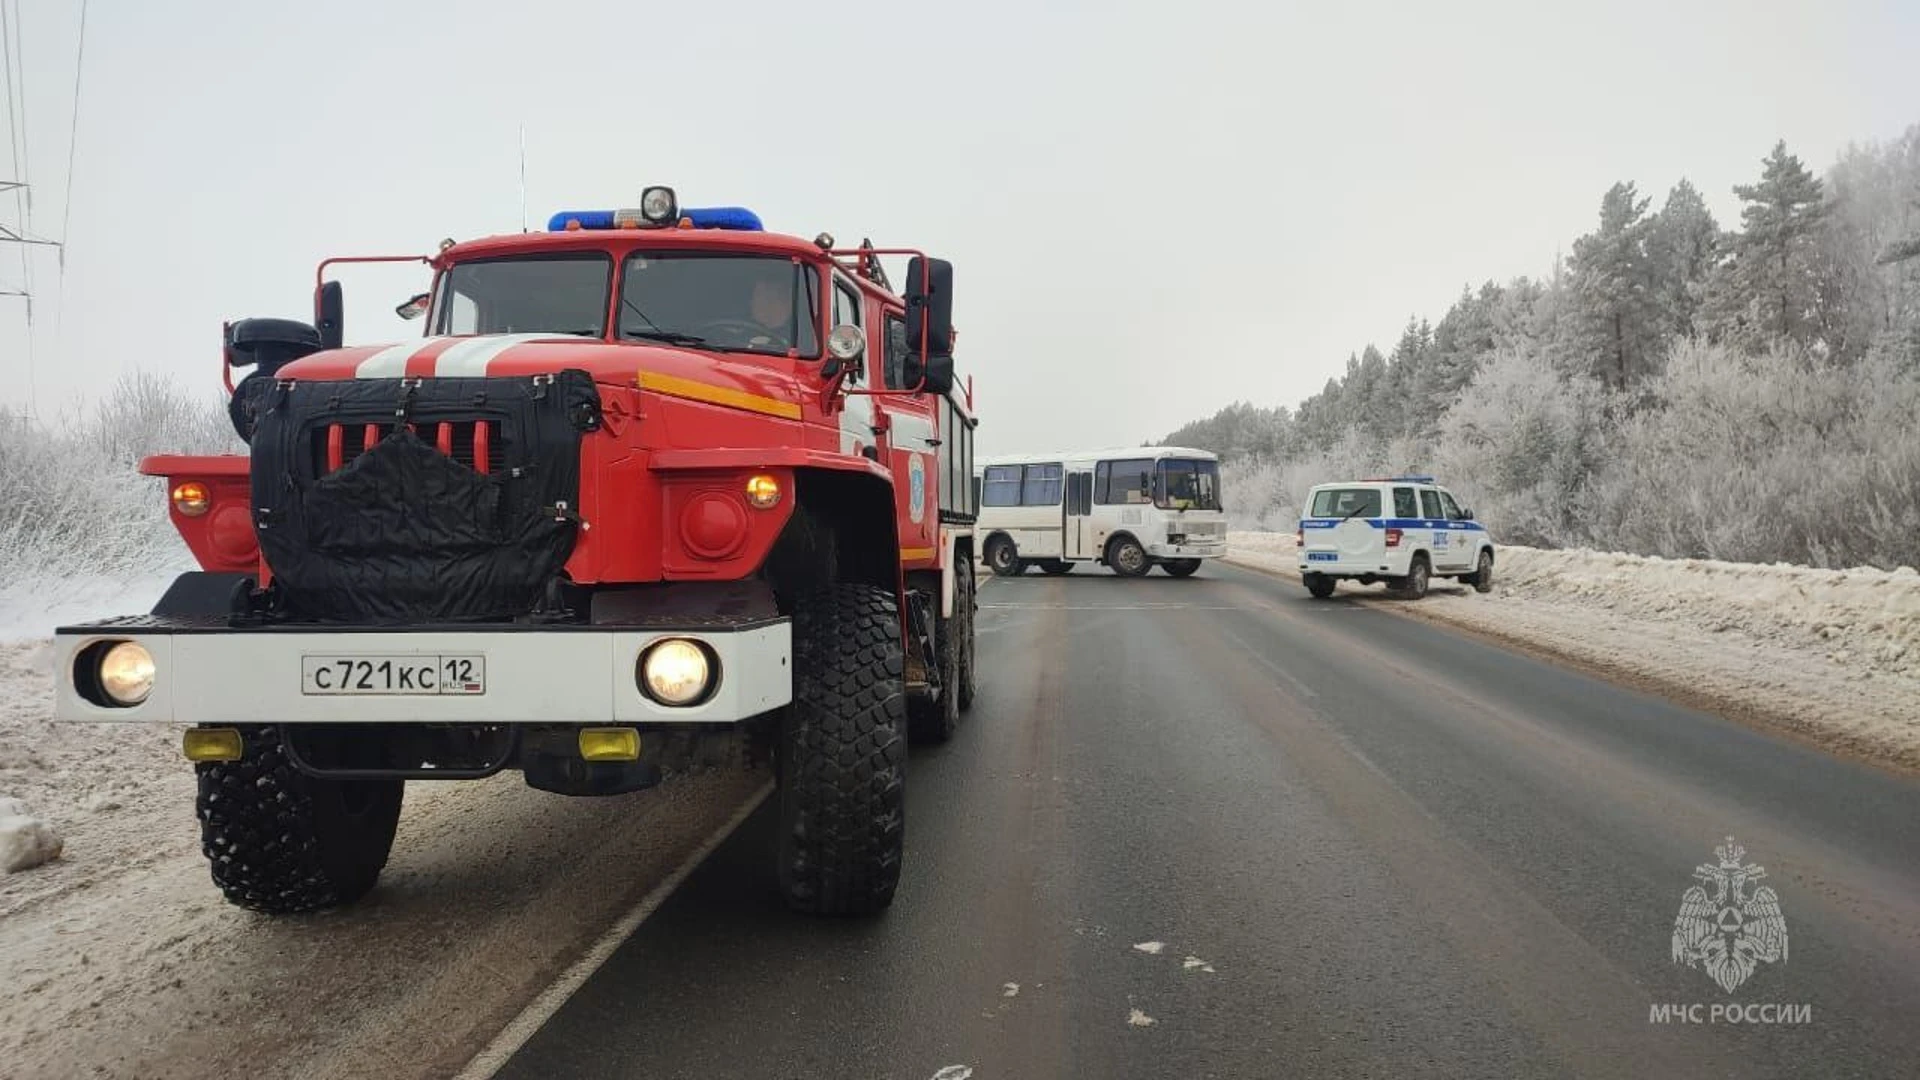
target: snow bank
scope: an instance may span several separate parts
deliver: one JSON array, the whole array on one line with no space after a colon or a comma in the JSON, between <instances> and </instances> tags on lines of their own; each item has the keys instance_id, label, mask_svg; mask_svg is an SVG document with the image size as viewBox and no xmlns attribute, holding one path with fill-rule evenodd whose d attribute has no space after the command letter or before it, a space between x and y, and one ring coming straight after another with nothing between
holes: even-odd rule
<instances>
[{"instance_id":1,"label":"snow bank","mask_svg":"<svg viewBox=\"0 0 1920 1080\"><path fill-rule=\"evenodd\" d=\"M1427 600L1413 605L1385 600L1383 587L1342 586L1339 595L1381 599L1392 610L1467 627L1649 681L1659 689L1794 730L1835 748L1909 766L1920 762L1920 628L1920 573L1911 568L1832 570L1795 566L1666 559L1590 551L1501 547L1494 592L1484 596L1450 582L1436 582ZM1296 552L1293 534L1236 532L1229 535L1230 561L1292 575Z\"/></svg>"},{"instance_id":2,"label":"snow bank","mask_svg":"<svg viewBox=\"0 0 1920 1080\"><path fill-rule=\"evenodd\" d=\"M62 849L62 842L58 834L47 824L30 813L25 803L17 799L0 797L0 872L11 873L35 867L58 857Z\"/></svg>"}]
</instances>

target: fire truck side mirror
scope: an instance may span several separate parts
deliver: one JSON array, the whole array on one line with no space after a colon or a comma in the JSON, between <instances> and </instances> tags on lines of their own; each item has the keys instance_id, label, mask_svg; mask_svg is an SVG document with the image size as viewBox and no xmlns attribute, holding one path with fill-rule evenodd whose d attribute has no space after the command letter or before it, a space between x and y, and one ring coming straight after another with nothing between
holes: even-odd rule
<instances>
[{"instance_id":1,"label":"fire truck side mirror","mask_svg":"<svg viewBox=\"0 0 1920 1080\"><path fill-rule=\"evenodd\" d=\"M343 319L344 307L342 288L338 281L329 281L320 286L315 298L315 324L318 329L323 349L336 349L342 346L344 339Z\"/></svg>"},{"instance_id":2,"label":"fire truck side mirror","mask_svg":"<svg viewBox=\"0 0 1920 1080\"><path fill-rule=\"evenodd\" d=\"M932 354L928 357L923 381L911 378L913 372L909 372L909 385L918 385L922 392L938 395L945 395L951 390L953 383L953 359L951 355L939 354ZM918 368L919 358L914 356L909 359L909 368Z\"/></svg>"},{"instance_id":3,"label":"fire truck side mirror","mask_svg":"<svg viewBox=\"0 0 1920 1080\"><path fill-rule=\"evenodd\" d=\"M905 299L909 351L915 354L950 355L952 338L952 266L947 261L916 256L909 261Z\"/></svg>"}]
</instances>

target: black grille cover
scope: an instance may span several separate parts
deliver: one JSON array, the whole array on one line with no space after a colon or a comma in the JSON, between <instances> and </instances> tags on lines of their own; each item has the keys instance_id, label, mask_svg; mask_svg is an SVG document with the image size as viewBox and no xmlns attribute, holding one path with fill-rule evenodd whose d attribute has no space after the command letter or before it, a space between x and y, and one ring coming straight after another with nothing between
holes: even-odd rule
<instances>
[{"instance_id":1,"label":"black grille cover","mask_svg":"<svg viewBox=\"0 0 1920 1080\"><path fill-rule=\"evenodd\" d=\"M598 393L586 372L570 370L536 377L341 380L336 382L266 382L247 388L249 410L258 420L251 442L253 499L259 543L273 575L273 610L282 617L302 621L372 623L503 620L528 613L563 567L576 540L580 439L599 425ZM485 475L447 456L406 427L410 424L427 433L437 421L470 422L491 421L498 466ZM385 437L329 475L320 433L330 424L380 424Z\"/></svg>"}]
</instances>

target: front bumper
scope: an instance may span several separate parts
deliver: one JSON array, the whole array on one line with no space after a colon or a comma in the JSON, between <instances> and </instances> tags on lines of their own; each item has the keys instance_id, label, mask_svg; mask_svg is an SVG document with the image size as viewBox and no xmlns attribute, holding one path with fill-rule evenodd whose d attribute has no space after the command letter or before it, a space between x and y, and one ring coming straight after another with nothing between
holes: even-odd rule
<instances>
[{"instance_id":1,"label":"front bumper","mask_svg":"<svg viewBox=\"0 0 1920 1080\"><path fill-rule=\"evenodd\" d=\"M1214 558L1226 555L1226 545L1224 541L1204 542L1189 541L1180 544L1158 543L1146 545L1149 556L1158 559Z\"/></svg>"},{"instance_id":2,"label":"front bumper","mask_svg":"<svg viewBox=\"0 0 1920 1080\"><path fill-rule=\"evenodd\" d=\"M784 617L723 626L692 621L685 627L537 626L514 628L331 629L308 625L233 629L224 617L138 616L59 628L55 635L57 720L93 722L160 722L230 725L272 723L551 723L555 724L732 723L789 704L792 686L791 625ZM303 657L399 657L436 655L484 656L485 690L478 694L331 695L303 692ZM642 649L661 638L686 638L705 644L717 660L717 684L703 703L686 708L661 705L639 691L634 669ZM148 698L132 707L106 707L83 696L79 663L95 643L136 640L151 653L157 673Z\"/></svg>"}]
</instances>

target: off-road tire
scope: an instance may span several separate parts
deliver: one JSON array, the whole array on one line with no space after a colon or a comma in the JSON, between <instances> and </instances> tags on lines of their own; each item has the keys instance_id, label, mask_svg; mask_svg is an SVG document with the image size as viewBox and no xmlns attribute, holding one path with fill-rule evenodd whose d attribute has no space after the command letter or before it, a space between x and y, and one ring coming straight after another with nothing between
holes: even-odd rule
<instances>
[{"instance_id":1,"label":"off-road tire","mask_svg":"<svg viewBox=\"0 0 1920 1080\"><path fill-rule=\"evenodd\" d=\"M1201 566L1201 559L1177 559L1165 561L1158 565L1169 575L1178 578L1184 578L1192 576Z\"/></svg>"},{"instance_id":2,"label":"off-road tire","mask_svg":"<svg viewBox=\"0 0 1920 1080\"><path fill-rule=\"evenodd\" d=\"M977 607L977 587L971 560L958 564L955 571L955 610L964 612L964 623L960 640L962 646L958 695L959 708L963 711L971 709L976 693L976 678L975 655Z\"/></svg>"},{"instance_id":3,"label":"off-road tire","mask_svg":"<svg viewBox=\"0 0 1920 1080\"><path fill-rule=\"evenodd\" d=\"M820 915L860 915L881 911L893 901L900 874L904 834L904 778L907 748L899 614L891 591L863 584L837 584L798 597L793 614L794 698L782 721L777 864L779 885L789 908Z\"/></svg>"},{"instance_id":4,"label":"off-road tire","mask_svg":"<svg viewBox=\"0 0 1920 1080\"><path fill-rule=\"evenodd\" d=\"M1494 579L1494 565L1491 552L1482 549L1478 557L1475 572L1462 577L1462 581L1473 586L1476 591L1483 594L1491 591Z\"/></svg>"},{"instance_id":5,"label":"off-road tire","mask_svg":"<svg viewBox=\"0 0 1920 1080\"><path fill-rule=\"evenodd\" d=\"M1044 562L1039 564L1043 572L1048 575L1058 576L1070 573L1074 566L1069 562L1058 560Z\"/></svg>"},{"instance_id":6,"label":"off-road tire","mask_svg":"<svg viewBox=\"0 0 1920 1080\"><path fill-rule=\"evenodd\" d=\"M314 778L298 771L288 759L277 727L243 728L244 755L240 761L198 764L196 810L212 878L232 904L268 914L297 914L350 904L365 895L375 884L389 856L405 791L403 779L340 780Z\"/></svg>"},{"instance_id":7,"label":"off-road tire","mask_svg":"<svg viewBox=\"0 0 1920 1080\"><path fill-rule=\"evenodd\" d=\"M1026 568L1024 562L1019 558L1017 549L1012 541L1005 537L997 537L989 542L985 550L985 557L990 570L997 576L1019 576Z\"/></svg>"},{"instance_id":8,"label":"off-road tire","mask_svg":"<svg viewBox=\"0 0 1920 1080\"><path fill-rule=\"evenodd\" d=\"M1107 551L1107 564L1117 575L1128 577L1141 577L1148 573L1152 564L1143 547L1138 541L1130 537L1122 536L1110 542Z\"/></svg>"},{"instance_id":9,"label":"off-road tire","mask_svg":"<svg viewBox=\"0 0 1920 1080\"><path fill-rule=\"evenodd\" d=\"M1431 569L1426 555L1416 554L1410 563L1409 574L1394 581L1393 590L1398 597L1410 600L1420 600L1427 595L1431 579Z\"/></svg>"},{"instance_id":10,"label":"off-road tire","mask_svg":"<svg viewBox=\"0 0 1920 1080\"><path fill-rule=\"evenodd\" d=\"M1334 594L1337 584L1336 580L1323 574L1309 573L1303 576L1303 581L1311 596L1317 599L1327 599Z\"/></svg>"}]
</instances>

